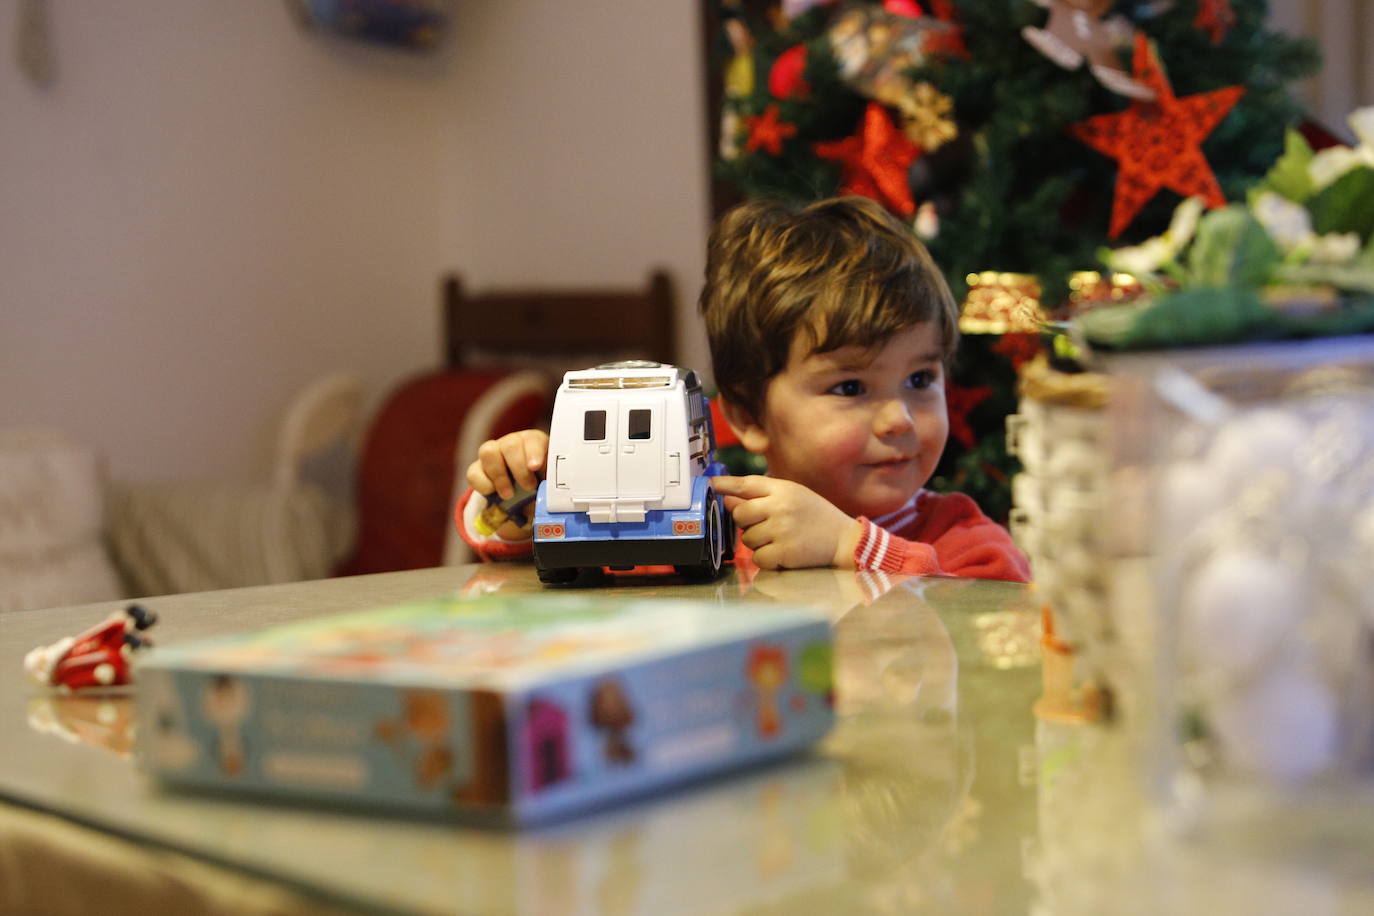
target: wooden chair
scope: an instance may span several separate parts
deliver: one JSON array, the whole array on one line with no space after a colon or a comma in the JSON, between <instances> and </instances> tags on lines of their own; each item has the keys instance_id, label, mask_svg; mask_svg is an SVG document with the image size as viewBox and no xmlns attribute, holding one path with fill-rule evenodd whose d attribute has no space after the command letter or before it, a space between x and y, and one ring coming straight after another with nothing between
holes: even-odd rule
<instances>
[{"instance_id":1,"label":"wooden chair","mask_svg":"<svg viewBox=\"0 0 1374 916\"><path fill-rule=\"evenodd\" d=\"M615 358L640 358L672 363L676 356L674 289L668 273L654 269L643 289L485 291L475 295L467 291L460 276L452 273L442 281L446 364L452 368L488 365L538 366L559 375L565 369L586 367Z\"/></svg>"},{"instance_id":2,"label":"wooden chair","mask_svg":"<svg viewBox=\"0 0 1374 916\"><path fill-rule=\"evenodd\" d=\"M343 575L462 563L472 556L456 531L452 516L454 501L466 488L465 470L483 439L548 423L555 388L565 370L589 367L612 359L639 358L672 362L675 355L673 288L666 271L653 271L641 290L555 290L493 291L471 296L457 275L445 276L441 283L445 367L407 380L385 400L373 421L362 452L358 485L359 535L356 553L340 570Z\"/></svg>"}]
</instances>

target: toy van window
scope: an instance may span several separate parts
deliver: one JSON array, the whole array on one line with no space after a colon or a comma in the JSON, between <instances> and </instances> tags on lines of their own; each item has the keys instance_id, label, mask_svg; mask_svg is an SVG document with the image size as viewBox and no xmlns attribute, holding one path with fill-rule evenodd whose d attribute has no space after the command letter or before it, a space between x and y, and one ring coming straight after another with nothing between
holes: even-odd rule
<instances>
[{"instance_id":1,"label":"toy van window","mask_svg":"<svg viewBox=\"0 0 1374 916\"><path fill-rule=\"evenodd\" d=\"M647 409L631 409L628 416L628 439L633 440L646 440L651 438L651 420L652 412Z\"/></svg>"},{"instance_id":2,"label":"toy van window","mask_svg":"<svg viewBox=\"0 0 1374 916\"><path fill-rule=\"evenodd\" d=\"M607 414L605 410L589 410L584 412L584 441L600 441L605 439L606 423Z\"/></svg>"}]
</instances>

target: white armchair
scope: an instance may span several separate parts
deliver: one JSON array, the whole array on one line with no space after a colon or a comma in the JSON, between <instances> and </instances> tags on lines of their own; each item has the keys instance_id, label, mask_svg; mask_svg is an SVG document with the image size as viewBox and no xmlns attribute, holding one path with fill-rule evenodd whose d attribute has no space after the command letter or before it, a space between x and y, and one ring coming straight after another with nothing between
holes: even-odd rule
<instances>
[{"instance_id":1,"label":"white armchair","mask_svg":"<svg viewBox=\"0 0 1374 916\"><path fill-rule=\"evenodd\" d=\"M306 386L292 400L278 429L274 466L264 482L200 481L113 482L109 490L107 517L111 552L135 596L179 593L329 577L351 547L354 530L352 482L362 403L362 384L350 375L329 375Z\"/></svg>"}]
</instances>

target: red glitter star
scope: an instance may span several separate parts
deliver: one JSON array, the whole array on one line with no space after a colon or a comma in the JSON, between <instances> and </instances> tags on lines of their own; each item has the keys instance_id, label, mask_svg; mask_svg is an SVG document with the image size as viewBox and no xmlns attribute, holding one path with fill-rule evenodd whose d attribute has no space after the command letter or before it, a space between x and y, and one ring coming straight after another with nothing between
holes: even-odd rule
<instances>
[{"instance_id":1,"label":"red glitter star","mask_svg":"<svg viewBox=\"0 0 1374 916\"><path fill-rule=\"evenodd\" d=\"M1220 44L1229 28L1235 24L1236 16L1229 0L1200 0L1193 24L1195 28L1208 33L1213 45Z\"/></svg>"},{"instance_id":2,"label":"red glitter star","mask_svg":"<svg viewBox=\"0 0 1374 916\"><path fill-rule=\"evenodd\" d=\"M779 121L779 107L775 104L770 104L762 116L751 116L745 119L750 132L745 148L747 152L752 152L761 148L773 156L781 155L782 141L797 134L797 125Z\"/></svg>"},{"instance_id":3,"label":"red glitter star","mask_svg":"<svg viewBox=\"0 0 1374 916\"><path fill-rule=\"evenodd\" d=\"M947 379L945 386L946 401L950 435L969 449L974 447L976 438L968 419L969 412L993 395L993 388L987 386L971 387L962 387Z\"/></svg>"},{"instance_id":4,"label":"red glitter star","mask_svg":"<svg viewBox=\"0 0 1374 916\"><path fill-rule=\"evenodd\" d=\"M908 169L912 162L921 155L922 150L893 125L891 118L880 104L869 102L859 132L841 140L814 144L815 153L821 158L842 163L844 177L840 193L862 195L877 201L898 214L908 217L914 213L915 205L909 188Z\"/></svg>"},{"instance_id":5,"label":"red glitter star","mask_svg":"<svg viewBox=\"0 0 1374 916\"><path fill-rule=\"evenodd\" d=\"M1024 333L1005 333L991 347L991 351L1006 358L1011 362L1014 371L1019 372L1024 364L1032 359L1043 351L1038 334Z\"/></svg>"},{"instance_id":6,"label":"red glitter star","mask_svg":"<svg viewBox=\"0 0 1374 916\"><path fill-rule=\"evenodd\" d=\"M1134 79L1156 91L1154 102L1135 102L1124 112L1094 116L1068 128L1077 139L1118 161L1119 165L1108 238L1116 238L1161 188L1168 188L1185 197L1200 196L1209 207L1223 207L1226 201L1200 148L1201 142L1212 132L1244 92L1244 87L1234 86L1177 99L1145 34L1137 33L1134 56Z\"/></svg>"}]
</instances>

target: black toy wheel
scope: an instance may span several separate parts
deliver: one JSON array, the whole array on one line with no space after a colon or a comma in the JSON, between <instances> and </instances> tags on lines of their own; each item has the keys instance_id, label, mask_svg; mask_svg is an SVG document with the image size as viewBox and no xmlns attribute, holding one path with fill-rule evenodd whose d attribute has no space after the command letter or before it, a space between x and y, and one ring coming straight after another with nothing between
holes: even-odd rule
<instances>
[{"instance_id":1,"label":"black toy wheel","mask_svg":"<svg viewBox=\"0 0 1374 916\"><path fill-rule=\"evenodd\" d=\"M708 490L707 495L706 520L706 531L702 541L702 555L699 563L691 565L679 565L675 569L689 581L700 582L712 581L721 575L724 552L722 509L720 502L713 491Z\"/></svg>"},{"instance_id":2,"label":"black toy wheel","mask_svg":"<svg viewBox=\"0 0 1374 916\"><path fill-rule=\"evenodd\" d=\"M552 567L547 569L543 568L537 569L538 577L541 583L554 585L571 583L576 579L579 573L579 567Z\"/></svg>"},{"instance_id":3,"label":"black toy wheel","mask_svg":"<svg viewBox=\"0 0 1374 916\"><path fill-rule=\"evenodd\" d=\"M553 567L545 569L537 569L537 574L541 582L548 585L582 587L595 587L605 583L606 577L602 568L598 566L588 566L586 567Z\"/></svg>"}]
</instances>

